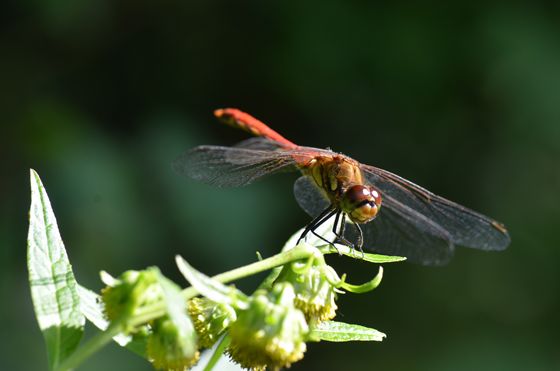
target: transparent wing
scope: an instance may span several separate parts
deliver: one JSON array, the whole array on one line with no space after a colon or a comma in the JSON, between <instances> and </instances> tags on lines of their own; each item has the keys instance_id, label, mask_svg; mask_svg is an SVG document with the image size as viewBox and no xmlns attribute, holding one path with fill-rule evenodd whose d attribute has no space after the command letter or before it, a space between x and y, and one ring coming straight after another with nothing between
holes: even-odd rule
<instances>
[{"instance_id":1,"label":"transparent wing","mask_svg":"<svg viewBox=\"0 0 560 371\"><path fill-rule=\"evenodd\" d=\"M308 176L301 176L294 182L294 195L300 207L312 217L316 217L330 205L329 200L323 195L321 191Z\"/></svg>"},{"instance_id":2,"label":"transparent wing","mask_svg":"<svg viewBox=\"0 0 560 371\"><path fill-rule=\"evenodd\" d=\"M382 254L405 256L412 262L427 265L441 265L447 263L453 255L454 249L450 236L443 228L407 206L394 199L389 195L384 194L383 203L378 216L372 221L362 226L364 237L364 248ZM312 217L319 215L330 203L308 177L302 176L294 183L294 194L299 205ZM346 237L351 241L357 241L356 230L349 224L346 229Z\"/></svg>"},{"instance_id":3,"label":"transparent wing","mask_svg":"<svg viewBox=\"0 0 560 371\"><path fill-rule=\"evenodd\" d=\"M252 137L239 142L233 146L237 148L242 148L258 150L271 151L281 150L283 149L282 145L278 142L273 141L266 138L260 137Z\"/></svg>"},{"instance_id":4,"label":"transparent wing","mask_svg":"<svg viewBox=\"0 0 560 371\"><path fill-rule=\"evenodd\" d=\"M281 143L260 137L245 140L232 147L212 146L200 146L185 152L173 161L172 168L179 174L213 185L225 187L233 187L246 185L264 176L284 171L294 171L311 160L316 156L333 156L331 151L302 147L285 149Z\"/></svg>"},{"instance_id":5,"label":"transparent wing","mask_svg":"<svg viewBox=\"0 0 560 371\"><path fill-rule=\"evenodd\" d=\"M453 202L436 195L417 185L397 175L375 167L366 165L360 165L368 182L378 188L381 192L384 200L381 209L388 207L400 217L407 219L405 223L422 230L426 224L425 220L429 220L431 225L438 226L439 231L429 228L428 233L440 237L447 239L454 244L484 250L504 250L510 242L509 234L501 223ZM445 230L445 236L440 232Z\"/></svg>"},{"instance_id":6,"label":"transparent wing","mask_svg":"<svg viewBox=\"0 0 560 371\"><path fill-rule=\"evenodd\" d=\"M296 163L289 151L273 151L239 147L205 146L196 147L184 153L172 162L172 166L175 172L209 184L224 187L234 187L246 185L266 175L273 174L285 170L295 170Z\"/></svg>"},{"instance_id":7,"label":"transparent wing","mask_svg":"<svg viewBox=\"0 0 560 371\"><path fill-rule=\"evenodd\" d=\"M365 247L378 253L399 256L405 256L410 262L426 265L442 265L448 263L454 252L454 246L447 231L433 221L418 213L389 196L386 196L377 217L372 221L362 226ZM352 240L356 240L355 229L348 225L346 236Z\"/></svg>"}]
</instances>

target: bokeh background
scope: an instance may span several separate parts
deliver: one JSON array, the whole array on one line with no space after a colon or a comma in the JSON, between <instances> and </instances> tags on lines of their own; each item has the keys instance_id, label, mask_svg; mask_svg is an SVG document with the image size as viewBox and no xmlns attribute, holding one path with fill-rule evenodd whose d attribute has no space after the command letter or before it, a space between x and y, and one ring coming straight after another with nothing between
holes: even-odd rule
<instances>
[{"instance_id":1,"label":"bokeh background","mask_svg":"<svg viewBox=\"0 0 560 371\"><path fill-rule=\"evenodd\" d=\"M172 259L179 253L205 273L214 274L254 261L257 249L266 257L275 253L289 236L309 220L292 197L292 184L297 175L281 174L241 189L216 189L174 175L169 163L184 150L199 144L231 145L247 136L215 122L212 109L233 105L254 114L297 143L331 148L406 177L442 195L503 221L511 231L512 245L500 254L459 249L452 263L440 269L404 264L386 266L384 281L375 293L341 297L339 320L372 326L389 334L384 343L310 344L305 359L292 369L465 370L560 370L560 81L560 8L557 2L498 3L479 1L409 5L363 1L308 2L140 1L78 0L4 2L0 16L0 180L0 271L1 317L0 364L4 370L46 370L46 356L42 337L35 322L26 275L26 239L29 202L29 167L37 170L48 190L78 281L90 288L99 289L98 271L120 272L155 265L181 283ZM149 364L112 344L87 362L81 370L150 370ZM331 261L355 283L371 278L376 269L370 265L335 257ZM259 277L238 282L238 286L250 293Z\"/></svg>"}]
</instances>

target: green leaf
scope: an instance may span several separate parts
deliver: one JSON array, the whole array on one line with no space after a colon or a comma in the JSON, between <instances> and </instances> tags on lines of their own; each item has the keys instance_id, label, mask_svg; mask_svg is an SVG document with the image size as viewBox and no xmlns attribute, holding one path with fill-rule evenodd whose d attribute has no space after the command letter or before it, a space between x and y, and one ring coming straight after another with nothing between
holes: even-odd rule
<instances>
[{"instance_id":1,"label":"green leaf","mask_svg":"<svg viewBox=\"0 0 560 371\"><path fill-rule=\"evenodd\" d=\"M188 282L202 295L215 302L234 306L235 308L244 309L248 308L248 298L241 292L233 287L227 286L209 277L198 271L191 266L180 256L176 256L176 263L180 271Z\"/></svg>"},{"instance_id":2,"label":"green leaf","mask_svg":"<svg viewBox=\"0 0 560 371\"><path fill-rule=\"evenodd\" d=\"M336 248L331 245L324 245L319 248L324 253L337 253L356 259L361 260L372 263L381 264L397 262L405 261L407 257L392 256L362 252L350 247L343 245L339 244L335 244Z\"/></svg>"},{"instance_id":3,"label":"green leaf","mask_svg":"<svg viewBox=\"0 0 560 371\"><path fill-rule=\"evenodd\" d=\"M197 351L196 331L192 322L186 311L186 304L184 299L181 294L181 289L174 283L165 277L160 273L158 276L158 280L163 292L163 296L167 314L177 331L178 335L178 346L181 350L182 354L185 358L194 358Z\"/></svg>"},{"instance_id":4,"label":"green leaf","mask_svg":"<svg viewBox=\"0 0 560 371\"><path fill-rule=\"evenodd\" d=\"M46 192L37 173L32 169L30 173L31 187L31 205L29 214L28 253L27 259L29 278L33 303L37 320L46 342L50 369L54 368L74 352L80 341L84 330L85 319L80 310L80 298L78 293L77 284L60 235L55 217Z\"/></svg>"},{"instance_id":5,"label":"green leaf","mask_svg":"<svg viewBox=\"0 0 560 371\"><path fill-rule=\"evenodd\" d=\"M78 284L78 293L80 297L80 307L81 311L85 318L94 324L98 328L102 330L106 330L109 324L104 315L102 302L100 296L96 293Z\"/></svg>"},{"instance_id":6,"label":"green leaf","mask_svg":"<svg viewBox=\"0 0 560 371\"><path fill-rule=\"evenodd\" d=\"M381 282L383 275L383 269L380 265L377 275L371 280L361 285L355 285L344 282L339 286L345 289L345 290L350 292L359 294L368 292L373 290L378 287Z\"/></svg>"},{"instance_id":7,"label":"green leaf","mask_svg":"<svg viewBox=\"0 0 560 371\"><path fill-rule=\"evenodd\" d=\"M334 321L325 321L320 323L314 328L312 330L310 335L311 339L316 341L323 340L333 342L364 341L382 341L385 336L385 334L374 329L358 325L350 324Z\"/></svg>"},{"instance_id":8,"label":"green leaf","mask_svg":"<svg viewBox=\"0 0 560 371\"><path fill-rule=\"evenodd\" d=\"M391 256L378 254L366 253L363 254L363 258L361 252L354 252L352 255L357 258L368 262L380 264L390 263L397 262L401 262L406 260L406 257L396 256Z\"/></svg>"},{"instance_id":9,"label":"green leaf","mask_svg":"<svg viewBox=\"0 0 560 371\"><path fill-rule=\"evenodd\" d=\"M109 327L109 323L105 317L104 312L103 304L100 296L96 293L78 284L78 291L80 298L80 306L82 314L99 329L104 331ZM114 337L115 342L122 346L127 346L132 340L131 336L122 334Z\"/></svg>"}]
</instances>

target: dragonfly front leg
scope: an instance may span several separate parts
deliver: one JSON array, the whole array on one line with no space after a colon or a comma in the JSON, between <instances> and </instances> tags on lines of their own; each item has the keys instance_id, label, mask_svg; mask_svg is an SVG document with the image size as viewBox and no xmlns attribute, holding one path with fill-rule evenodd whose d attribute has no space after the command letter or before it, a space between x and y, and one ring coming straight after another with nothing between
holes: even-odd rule
<instances>
[{"instance_id":1,"label":"dragonfly front leg","mask_svg":"<svg viewBox=\"0 0 560 371\"><path fill-rule=\"evenodd\" d=\"M358 223L353 223L356 228L358 232L358 237L357 246L360 251L362 255L362 259L365 257L364 252L362 248L363 244L363 233L361 228Z\"/></svg>"},{"instance_id":2,"label":"dragonfly front leg","mask_svg":"<svg viewBox=\"0 0 560 371\"><path fill-rule=\"evenodd\" d=\"M363 255L364 253L362 248L363 244L363 233L358 223L352 222L357 230L358 234L358 238L356 243L351 243L348 239L344 237L346 226L346 216L343 212L339 212L336 217L332 232L333 232L339 241L353 249L359 249ZM340 228L337 232L337 228L339 216L342 216Z\"/></svg>"},{"instance_id":3,"label":"dragonfly front leg","mask_svg":"<svg viewBox=\"0 0 560 371\"><path fill-rule=\"evenodd\" d=\"M336 240L340 241L343 244L352 248L354 248L354 244L344 237L344 233L346 224L346 215L343 211L339 211L335 219L332 230L333 234L336 236ZM340 230L338 227L338 223L340 217Z\"/></svg>"},{"instance_id":4,"label":"dragonfly front leg","mask_svg":"<svg viewBox=\"0 0 560 371\"><path fill-rule=\"evenodd\" d=\"M332 245L332 243L316 233L315 230L317 228L326 221L333 216L337 211L335 207L331 205L326 209L318 216L309 223L304 230L297 242L298 245L305 237L309 232L313 233L315 236L328 243Z\"/></svg>"}]
</instances>

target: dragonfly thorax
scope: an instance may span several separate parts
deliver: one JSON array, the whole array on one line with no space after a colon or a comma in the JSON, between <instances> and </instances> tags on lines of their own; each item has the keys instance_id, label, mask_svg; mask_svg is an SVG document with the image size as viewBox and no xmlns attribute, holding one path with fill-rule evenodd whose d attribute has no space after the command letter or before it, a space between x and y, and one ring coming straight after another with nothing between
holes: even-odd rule
<instances>
[{"instance_id":1,"label":"dragonfly thorax","mask_svg":"<svg viewBox=\"0 0 560 371\"><path fill-rule=\"evenodd\" d=\"M351 185L363 183L363 179L362 174L357 163L351 159L344 156L317 156L304 166L304 172L312 177L319 188L324 190L331 201L336 201L332 198L339 198Z\"/></svg>"},{"instance_id":2,"label":"dragonfly thorax","mask_svg":"<svg viewBox=\"0 0 560 371\"><path fill-rule=\"evenodd\" d=\"M308 163L305 168L305 172L313 179L318 187L322 190L333 205L348 215L352 221L363 224L368 222L375 218L381 205L381 195L374 187L364 184L363 176L358 164L353 160L345 156L337 156L327 157L318 156Z\"/></svg>"},{"instance_id":3,"label":"dragonfly thorax","mask_svg":"<svg viewBox=\"0 0 560 371\"><path fill-rule=\"evenodd\" d=\"M358 223L366 223L375 218L381 206L381 201L382 201L380 193L373 186L359 185L355 185L350 187L349 187L343 195L340 204L340 208L346 213L347 213L351 220Z\"/></svg>"}]
</instances>

